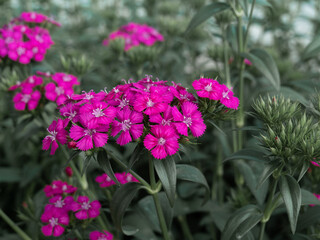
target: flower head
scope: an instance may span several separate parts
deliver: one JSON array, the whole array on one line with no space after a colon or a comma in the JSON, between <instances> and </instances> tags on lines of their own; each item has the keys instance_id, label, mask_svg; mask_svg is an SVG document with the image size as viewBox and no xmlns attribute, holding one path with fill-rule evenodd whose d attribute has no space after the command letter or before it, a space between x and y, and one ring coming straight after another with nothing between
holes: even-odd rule
<instances>
[{"instance_id":1,"label":"flower head","mask_svg":"<svg viewBox=\"0 0 320 240\"><path fill-rule=\"evenodd\" d=\"M90 240L111 240L113 239L113 235L109 232L105 231L103 231L103 233L98 231L94 231L92 232L91 232L89 236L90 238Z\"/></svg>"},{"instance_id":2,"label":"flower head","mask_svg":"<svg viewBox=\"0 0 320 240\"><path fill-rule=\"evenodd\" d=\"M75 213L75 217L81 220L91 218L95 218L99 216L100 214L101 203L97 200L95 200L91 202L89 202L89 198L86 196L80 196L77 198L77 202L76 205L73 210L73 211L77 212Z\"/></svg>"}]
</instances>

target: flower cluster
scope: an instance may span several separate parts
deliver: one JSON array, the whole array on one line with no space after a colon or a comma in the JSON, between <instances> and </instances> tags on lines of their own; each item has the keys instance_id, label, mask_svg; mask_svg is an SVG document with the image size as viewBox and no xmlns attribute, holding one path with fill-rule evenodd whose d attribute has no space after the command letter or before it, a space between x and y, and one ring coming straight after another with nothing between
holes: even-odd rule
<instances>
[{"instance_id":1,"label":"flower cluster","mask_svg":"<svg viewBox=\"0 0 320 240\"><path fill-rule=\"evenodd\" d=\"M221 84L217 81L209 78L201 78L197 80L195 80L192 84L192 85L197 92L198 96L202 98L209 98L210 100L214 100L219 101L225 106L228 108L233 109L237 109L239 105L239 100L236 96L235 98L233 91L223 84Z\"/></svg>"},{"instance_id":2,"label":"flower cluster","mask_svg":"<svg viewBox=\"0 0 320 240\"><path fill-rule=\"evenodd\" d=\"M170 155L174 155L179 149L179 141L183 140L191 135L195 137L200 137L205 132L206 126L202 117L202 113L198 109L198 105L194 96L179 84L168 85L166 81L154 81L148 76L135 83L130 82L117 86L108 92L102 91L98 93L91 91L79 95L75 94L62 106L60 106L60 113L63 118L53 122L48 129L50 134L43 140L43 149L47 150L52 142L51 154L53 154L58 146L57 141L64 145L66 143L73 148L85 151L105 146L110 136L116 138L116 143L122 146L133 141L143 142L145 148L149 150L154 157L158 159L163 159ZM206 79L195 80L193 84L200 97L208 97L214 100L219 100L228 107L236 109L239 102L230 89L214 80Z\"/></svg>"},{"instance_id":3,"label":"flower cluster","mask_svg":"<svg viewBox=\"0 0 320 240\"><path fill-rule=\"evenodd\" d=\"M96 177L95 181L99 184L101 188L108 187L109 187L116 184L108 175L104 173L104 174L101 175ZM122 173L115 173L115 177L116 177L120 184L125 184L129 182L138 182L138 181L133 175L129 173L124 172Z\"/></svg>"},{"instance_id":4,"label":"flower cluster","mask_svg":"<svg viewBox=\"0 0 320 240\"><path fill-rule=\"evenodd\" d=\"M23 64L28 64L32 59L39 62L43 60L47 50L51 47L54 43L51 38L50 34L48 30L37 25L32 27L27 25L30 23L37 24L45 22L52 23L56 25L60 26L60 24L46 16L38 13L32 12L23 12L20 17L14 19L8 24L4 26L0 29L0 58L4 58L7 57L13 61L17 61Z\"/></svg>"},{"instance_id":5,"label":"flower cluster","mask_svg":"<svg viewBox=\"0 0 320 240\"><path fill-rule=\"evenodd\" d=\"M55 101L59 105L63 104L74 92L73 87L80 84L76 77L72 75L64 73L56 73L52 75L48 73L37 72L37 74L30 76L22 82L18 82L7 90L12 91L18 89L21 91L16 94L13 99L15 109L21 111L25 110L27 105L29 111L33 110L37 107L39 102L42 97L43 93L46 99L51 101Z\"/></svg>"},{"instance_id":6,"label":"flower cluster","mask_svg":"<svg viewBox=\"0 0 320 240\"><path fill-rule=\"evenodd\" d=\"M87 196L78 196L76 199L73 195L76 193L77 188L62 181L58 180L53 181L51 185L47 185L44 189L45 195L49 198L49 203L45 206L44 211L41 217L41 221L45 224L41 229L43 234L46 236L50 236L52 235L56 237L60 236L64 233L65 229L69 224L70 220L70 214L74 213L75 218L82 220L90 219L98 217L100 214L101 203L98 200L90 201ZM112 234L106 232L107 236L112 240ZM91 238L91 234L95 236L97 233L92 232L90 235L90 239L94 239L94 237Z\"/></svg>"},{"instance_id":7,"label":"flower cluster","mask_svg":"<svg viewBox=\"0 0 320 240\"><path fill-rule=\"evenodd\" d=\"M122 26L121 28L116 31L111 33L108 38L103 41L103 45L108 45L110 41L119 38L123 38L125 41L125 46L124 50L126 51L135 46L144 45L148 46L152 46L155 42L160 41L164 41L164 38L158 31L151 27L145 24L140 24L132 22L131 22L126 25Z\"/></svg>"}]
</instances>

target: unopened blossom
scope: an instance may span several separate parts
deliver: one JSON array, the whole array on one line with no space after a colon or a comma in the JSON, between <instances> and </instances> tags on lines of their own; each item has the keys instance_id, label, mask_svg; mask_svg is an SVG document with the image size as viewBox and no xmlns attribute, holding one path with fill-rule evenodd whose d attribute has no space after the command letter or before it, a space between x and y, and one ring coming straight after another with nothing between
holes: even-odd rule
<instances>
[{"instance_id":1,"label":"unopened blossom","mask_svg":"<svg viewBox=\"0 0 320 240\"><path fill-rule=\"evenodd\" d=\"M157 125L157 126L152 127L149 134L145 137L144 141L144 145L147 149L151 151L151 153L154 157L158 159L162 159L166 158L166 156L175 154L178 150L179 149L179 145L178 141L179 137L172 127L166 126Z\"/></svg>"},{"instance_id":2,"label":"unopened blossom","mask_svg":"<svg viewBox=\"0 0 320 240\"><path fill-rule=\"evenodd\" d=\"M90 202L89 198L86 196L79 196L77 199L77 201L75 206L72 210L76 212L74 216L78 219L82 220L90 218L95 218L99 216L100 214L101 203L97 200Z\"/></svg>"},{"instance_id":3,"label":"unopened blossom","mask_svg":"<svg viewBox=\"0 0 320 240\"><path fill-rule=\"evenodd\" d=\"M98 231L94 231L92 232L91 232L89 236L90 240L113 240L113 236L110 232L104 231L103 232L103 233Z\"/></svg>"},{"instance_id":4,"label":"unopened blossom","mask_svg":"<svg viewBox=\"0 0 320 240\"><path fill-rule=\"evenodd\" d=\"M175 126L178 132L183 135L188 136L188 129L190 129L192 134L196 137L199 137L205 132L206 126L204 123L202 116L196 104L194 103L188 102L184 102L181 106L182 113L178 110L176 106L175 107L174 106L172 111L173 117L175 121Z\"/></svg>"}]
</instances>

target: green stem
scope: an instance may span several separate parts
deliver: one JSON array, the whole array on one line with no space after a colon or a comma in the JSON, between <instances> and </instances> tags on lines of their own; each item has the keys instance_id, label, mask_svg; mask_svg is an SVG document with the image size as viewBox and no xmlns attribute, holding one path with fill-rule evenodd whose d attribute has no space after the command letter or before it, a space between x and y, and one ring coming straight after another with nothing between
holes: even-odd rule
<instances>
[{"instance_id":1,"label":"green stem","mask_svg":"<svg viewBox=\"0 0 320 240\"><path fill-rule=\"evenodd\" d=\"M154 201L157 213L158 218L162 232L162 233L164 240L170 240L167 227L162 209L160 203L159 199L158 194L156 191L152 196ZM155 179L154 168L153 160L149 156L149 171L151 187L153 190L157 188Z\"/></svg>"},{"instance_id":2,"label":"green stem","mask_svg":"<svg viewBox=\"0 0 320 240\"><path fill-rule=\"evenodd\" d=\"M272 178L272 180L270 188L270 195L269 195L265 210L264 211L264 215L261 221L261 227L259 236L259 240L263 240L265 228L266 223L268 222L271 216L271 215L275 208L277 204L277 198L274 202L274 196L276 191L278 180L279 179L276 179Z\"/></svg>"},{"instance_id":3,"label":"green stem","mask_svg":"<svg viewBox=\"0 0 320 240\"><path fill-rule=\"evenodd\" d=\"M187 221L185 216L179 216L178 219L182 229L184 235L184 239L189 240L193 240L193 238L188 225Z\"/></svg>"},{"instance_id":4,"label":"green stem","mask_svg":"<svg viewBox=\"0 0 320 240\"><path fill-rule=\"evenodd\" d=\"M143 185L147 188L151 188L148 182L147 182L138 174L132 170L130 168L129 172ZM114 161L122 167L122 168L127 169L128 169L127 165L120 160L114 156L109 152L108 151L108 155L110 155Z\"/></svg>"},{"instance_id":5,"label":"green stem","mask_svg":"<svg viewBox=\"0 0 320 240\"><path fill-rule=\"evenodd\" d=\"M228 53L227 51L228 47L228 43L226 39L226 30L224 24L221 28L222 32L223 42L224 62L225 76L228 88L232 87L231 84L230 73Z\"/></svg>"},{"instance_id":6,"label":"green stem","mask_svg":"<svg viewBox=\"0 0 320 240\"><path fill-rule=\"evenodd\" d=\"M5 214L1 208L0 211L0 216L14 231L24 240L33 240L20 228Z\"/></svg>"}]
</instances>

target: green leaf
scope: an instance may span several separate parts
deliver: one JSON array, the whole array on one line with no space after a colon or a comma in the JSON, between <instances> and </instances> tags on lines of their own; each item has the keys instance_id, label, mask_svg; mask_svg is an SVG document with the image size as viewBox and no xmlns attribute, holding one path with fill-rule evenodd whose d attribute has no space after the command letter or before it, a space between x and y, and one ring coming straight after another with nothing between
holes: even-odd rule
<instances>
[{"instance_id":1,"label":"green leaf","mask_svg":"<svg viewBox=\"0 0 320 240\"><path fill-rule=\"evenodd\" d=\"M223 162L225 162L231 160L236 160L243 159L260 162L264 162L266 161L263 156L264 156L264 153L261 151L255 149L257 148L246 148L236 152L230 156L226 158L225 158Z\"/></svg>"},{"instance_id":2,"label":"green leaf","mask_svg":"<svg viewBox=\"0 0 320 240\"><path fill-rule=\"evenodd\" d=\"M257 189L261 187L261 186L273 173L279 166L281 164L273 163L270 163L266 164L262 173L260 176L259 182L258 183L256 187Z\"/></svg>"},{"instance_id":3,"label":"green leaf","mask_svg":"<svg viewBox=\"0 0 320 240\"><path fill-rule=\"evenodd\" d=\"M139 158L141 155L144 148L144 147L143 143L138 143L133 152L129 160L128 166L126 170L126 173L128 173L134 165L139 159Z\"/></svg>"},{"instance_id":4,"label":"green leaf","mask_svg":"<svg viewBox=\"0 0 320 240\"><path fill-rule=\"evenodd\" d=\"M308 171L310 164L308 161L304 161L300 171L300 173L298 178L298 182L302 179L306 172Z\"/></svg>"},{"instance_id":5,"label":"green leaf","mask_svg":"<svg viewBox=\"0 0 320 240\"><path fill-rule=\"evenodd\" d=\"M240 162L236 162L236 165L238 169L239 169L243 176L247 185L259 204L262 205L264 202L268 190L269 182L264 182L266 183L262 187L258 189L256 188L256 184L258 180L258 176L257 171L259 169L254 169L248 164L243 161L238 161Z\"/></svg>"},{"instance_id":6,"label":"green leaf","mask_svg":"<svg viewBox=\"0 0 320 240\"><path fill-rule=\"evenodd\" d=\"M172 207L174 206L176 187L177 174L176 165L174 160L172 157L168 157L168 158L161 160L153 158L155 169L156 171L160 180L165 191L171 206Z\"/></svg>"},{"instance_id":7,"label":"green leaf","mask_svg":"<svg viewBox=\"0 0 320 240\"><path fill-rule=\"evenodd\" d=\"M240 239L241 238L247 233L259 222L263 215L261 211L257 206L253 205L248 205L239 209L233 214L231 215L226 224L222 233L222 240L236 239Z\"/></svg>"},{"instance_id":8,"label":"green leaf","mask_svg":"<svg viewBox=\"0 0 320 240\"><path fill-rule=\"evenodd\" d=\"M305 60L318 56L320 52L320 34L316 36L315 37L308 45L307 45L302 54L302 60Z\"/></svg>"},{"instance_id":9,"label":"green leaf","mask_svg":"<svg viewBox=\"0 0 320 240\"><path fill-rule=\"evenodd\" d=\"M86 156L83 160L84 161L83 165L83 168L81 170L81 176L83 176L86 172L91 160L92 156L93 155L88 155L90 156Z\"/></svg>"},{"instance_id":10,"label":"green leaf","mask_svg":"<svg viewBox=\"0 0 320 240\"><path fill-rule=\"evenodd\" d=\"M192 30L211 17L215 14L223 11L230 8L229 4L224 3L220 2L215 2L211 4L203 7L202 7L197 14L193 17L188 26L185 32L186 33L190 32Z\"/></svg>"},{"instance_id":11,"label":"green leaf","mask_svg":"<svg viewBox=\"0 0 320 240\"><path fill-rule=\"evenodd\" d=\"M211 120L208 120L208 122L214 126L220 133L226 136L225 132L217 125Z\"/></svg>"},{"instance_id":12,"label":"green leaf","mask_svg":"<svg viewBox=\"0 0 320 240\"><path fill-rule=\"evenodd\" d=\"M315 197L316 196L312 193L304 189L301 189L302 202L301 205L308 205L312 204L316 205L320 205L320 200Z\"/></svg>"},{"instance_id":13,"label":"green leaf","mask_svg":"<svg viewBox=\"0 0 320 240\"><path fill-rule=\"evenodd\" d=\"M299 217L298 223L297 226L297 230L300 231L305 229L320 221L320 207L318 206L313 206L315 207L311 207Z\"/></svg>"},{"instance_id":14,"label":"green leaf","mask_svg":"<svg viewBox=\"0 0 320 240\"><path fill-rule=\"evenodd\" d=\"M177 173L177 179L179 179L192 182L201 184L204 188L205 187L206 193L205 200L204 198L203 205L209 198L210 192L208 184L206 179L200 170L193 166L184 164L178 164L176 165Z\"/></svg>"},{"instance_id":15,"label":"green leaf","mask_svg":"<svg viewBox=\"0 0 320 240\"><path fill-rule=\"evenodd\" d=\"M293 236L292 235L292 240L313 240L315 239L307 235L298 233L296 234Z\"/></svg>"},{"instance_id":16,"label":"green leaf","mask_svg":"<svg viewBox=\"0 0 320 240\"><path fill-rule=\"evenodd\" d=\"M142 187L142 185L138 183L134 182L130 182L123 185L122 184L120 188L118 188L113 196L110 206L111 214L116 227L121 230L122 230L122 220L126 210L132 201L134 197L137 193Z\"/></svg>"},{"instance_id":17,"label":"green leaf","mask_svg":"<svg viewBox=\"0 0 320 240\"><path fill-rule=\"evenodd\" d=\"M272 8L272 5L266 0L256 0L256 4L263 6L269 7ZM250 3L254 2L252 1L254 0L249 0Z\"/></svg>"},{"instance_id":18,"label":"green leaf","mask_svg":"<svg viewBox=\"0 0 320 240\"><path fill-rule=\"evenodd\" d=\"M264 50L262 49L253 49L248 53L243 53L242 56L250 60L255 67L265 76L274 87L277 90L281 89L280 88L280 77L277 66L274 60L270 54Z\"/></svg>"},{"instance_id":19,"label":"green leaf","mask_svg":"<svg viewBox=\"0 0 320 240\"><path fill-rule=\"evenodd\" d=\"M159 232L161 231L159 221L157 215L156 209L153 198L152 196L147 196L139 201L138 206L143 210L144 214L150 221L153 225ZM173 215L173 208L171 208L170 204L166 195L164 192L159 192L161 193L158 193L159 200L164 216L168 229L172 228L171 227Z\"/></svg>"},{"instance_id":20,"label":"green leaf","mask_svg":"<svg viewBox=\"0 0 320 240\"><path fill-rule=\"evenodd\" d=\"M19 182L21 179L21 170L17 168L5 167L1 167L0 170L0 182Z\"/></svg>"},{"instance_id":21,"label":"green leaf","mask_svg":"<svg viewBox=\"0 0 320 240\"><path fill-rule=\"evenodd\" d=\"M107 153L105 149L101 149L97 154L97 161L100 166L107 175L118 185L120 185L119 181L118 180L115 175L112 167Z\"/></svg>"},{"instance_id":22,"label":"green leaf","mask_svg":"<svg viewBox=\"0 0 320 240\"><path fill-rule=\"evenodd\" d=\"M280 177L280 191L281 195L286 207L288 215L292 233L294 234L295 232L298 218L301 205L301 190L299 185L297 181L292 177L288 175L285 175Z\"/></svg>"}]
</instances>

